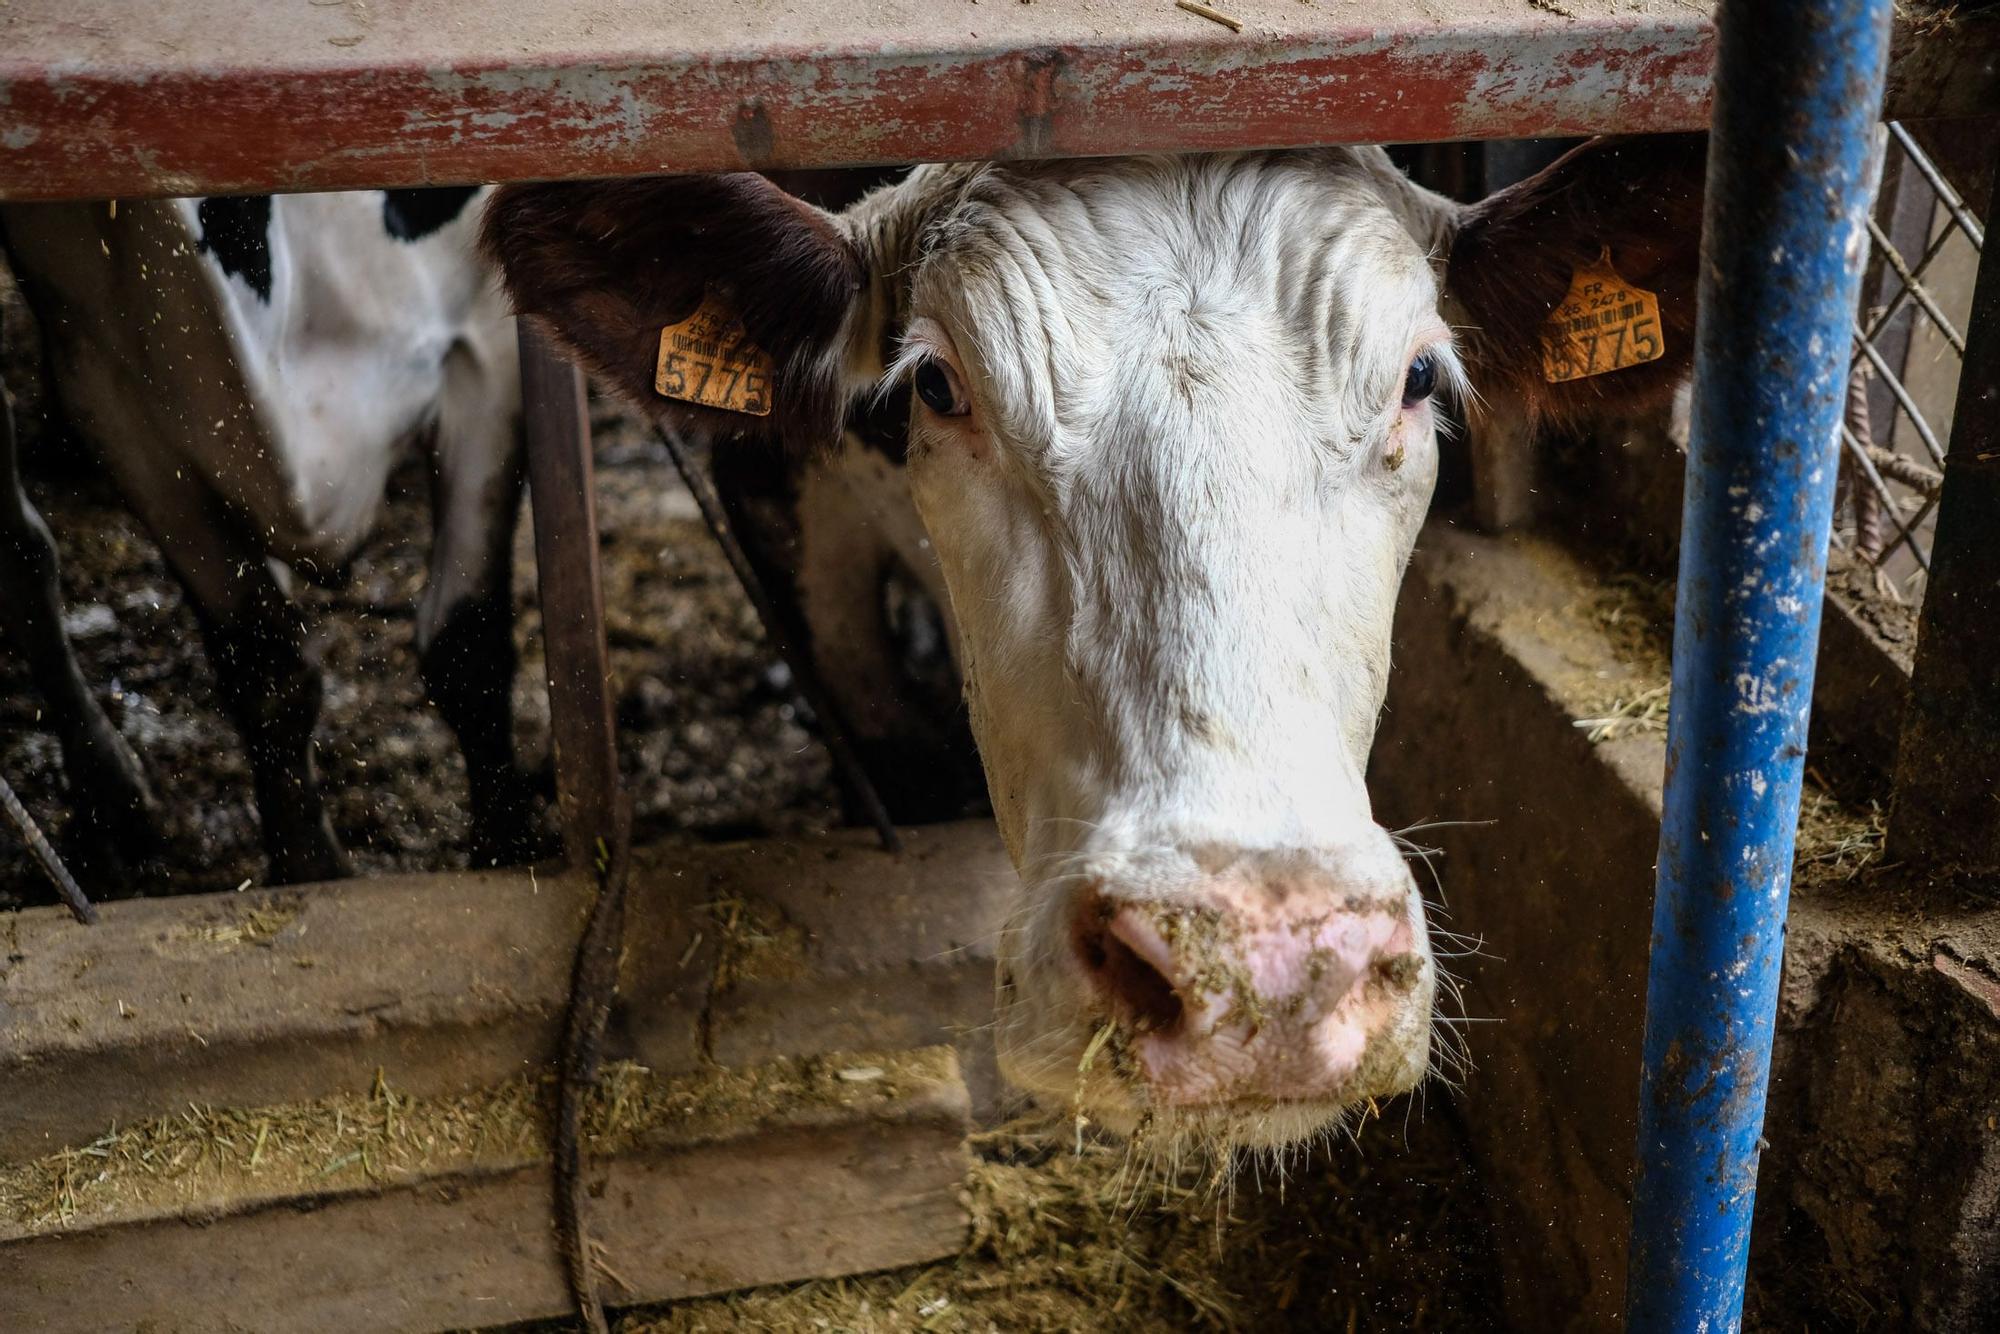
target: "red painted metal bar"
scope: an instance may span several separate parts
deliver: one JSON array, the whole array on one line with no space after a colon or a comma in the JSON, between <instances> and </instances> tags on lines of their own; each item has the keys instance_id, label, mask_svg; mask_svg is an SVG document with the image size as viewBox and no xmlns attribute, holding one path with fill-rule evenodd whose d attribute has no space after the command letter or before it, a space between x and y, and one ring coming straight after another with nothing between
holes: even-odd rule
<instances>
[{"instance_id":1,"label":"red painted metal bar","mask_svg":"<svg viewBox=\"0 0 2000 1334\"><path fill-rule=\"evenodd\" d=\"M1692 129L1707 124L1715 37L1709 15L1682 0L1568 0L1560 7L1519 0L1456 0L1441 10L1400 0L1230 0L1241 33L1155 0L603 0L584 6L529 0L160 0L14 0L0 9L0 200L334 189L755 168ZM1909 4L1891 73L1891 115L1974 114L2000 102L2000 12L1951 17Z\"/></svg>"}]
</instances>

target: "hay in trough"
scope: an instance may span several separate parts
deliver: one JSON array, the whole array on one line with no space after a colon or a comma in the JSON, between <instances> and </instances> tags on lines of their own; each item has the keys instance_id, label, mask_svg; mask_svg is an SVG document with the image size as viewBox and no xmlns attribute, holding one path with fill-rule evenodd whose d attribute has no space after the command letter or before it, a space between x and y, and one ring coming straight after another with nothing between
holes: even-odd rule
<instances>
[{"instance_id":1,"label":"hay in trough","mask_svg":"<svg viewBox=\"0 0 2000 1334\"><path fill-rule=\"evenodd\" d=\"M456 1095L419 1097L397 1092L379 1070L370 1090L310 1102L243 1109L191 1105L175 1114L109 1130L90 1144L0 1168L0 1242L64 1226L114 1222L170 1210L189 1214L259 1199L383 1186L450 1169L516 1167L547 1158L552 1078L539 1074ZM694 1142L757 1124L780 1112L883 1103L944 1078L954 1058L947 1048L894 1053L863 1053L778 1061L746 1071L711 1068L670 1078L629 1062L608 1065L586 1106L582 1142L586 1154L613 1154L642 1144Z\"/></svg>"},{"instance_id":2,"label":"hay in trough","mask_svg":"<svg viewBox=\"0 0 2000 1334\"><path fill-rule=\"evenodd\" d=\"M1879 862L1886 832L1886 816L1880 802L1870 799L1864 807L1840 802L1809 769L1802 794L1800 820L1796 835L1795 880L1801 887L1849 881Z\"/></svg>"},{"instance_id":3,"label":"hay in trough","mask_svg":"<svg viewBox=\"0 0 2000 1334\"><path fill-rule=\"evenodd\" d=\"M725 1331L844 1331L860 1334L1193 1330L1472 1331L1496 1327L1498 1292L1479 1196L1452 1125L1434 1113L1432 1122L1376 1122L1363 1131L1358 1146L1342 1142L1294 1163L1284 1179L1246 1167L1231 1187L1220 1187L1212 1164L1148 1165L1113 1143L1085 1141L1079 1149L1068 1125L1017 1123L973 1138L975 1161L965 1192L973 1227L960 1255L926 1266L875 1275L768 1288L627 1315L620 1334L721 1334Z\"/></svg>"},{"instance_id":4,"label":"hay in trough","mask_svg":"<svg viewBox=\"0 0 2000 1334\"><path fill-rule=\"evenodd\" d=\"M1627 680L1592 684L1583 691L1585 716L1573 723L1593 745L1633 735L1665 733L1671 692L1669 664L1673 617L1673 584L1619 572L1605 577L1583 610L1590 627L1609 648L1615 660L1632 674Z\"/></svg>"},{"instance_id":5,"label":"hay in trough","mask_svg":"<svg viewBox=\"0 0 2000 1334\"><path fill-rule=\"evenodd\" d=\"M703 905L712 919L719 950L714 983L718 992L727 991L740 982L789 980L803 976L808 971L806 959L807 943L805 931L784 919L772 904L748 901L739 896L724 896Z\"/></svg>"}]
</instances>

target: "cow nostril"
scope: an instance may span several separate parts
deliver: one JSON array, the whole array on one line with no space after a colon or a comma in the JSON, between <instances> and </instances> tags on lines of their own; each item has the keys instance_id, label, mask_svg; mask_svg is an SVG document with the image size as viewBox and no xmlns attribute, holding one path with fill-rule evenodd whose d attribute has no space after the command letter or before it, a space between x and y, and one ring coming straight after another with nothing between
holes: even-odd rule
<instances>
[{"instance_id":1,"label":"cow nostril","mask_svg":"<svg viewBox=\"0 0 2000 1334\"><path fill-rule=\"evenodd\" d=\"M1407 992L1417 983L1422 974L1422 960L1416 953L1408 951L1378 959L1374 964L1375 975L1396 991Z\"/></svg>"},{"instance_id":2,"label":"cow nostril","mask_svg":"<svg viewBox=\"0 0 2000 1334\"><path fill-rule=\"evenodd\" d=\"M1107 935L1105 939L1105 963L1098 974L1115 1000L1125 1008L1128 1021L1140 1032L1170 1032L1180 1023L1184 1012L1182 1000L1170 980L1123 942Z\"/></svg>"},{"instance_id":3,"label":"cow nostril","mask_svg":"<svg viewBox=\"0 0 2000 1334\"><path fill-rule=\"evenodd\" d=\"M1101 920L1080 931L1077 943L1081 962L1113 1005L1115 1017L1140 1032L1163 1033L1177 1028L1184 1015L1184 1004L1172 981L1153 964L1112 933Z\"/></svg>"}]
</instances>

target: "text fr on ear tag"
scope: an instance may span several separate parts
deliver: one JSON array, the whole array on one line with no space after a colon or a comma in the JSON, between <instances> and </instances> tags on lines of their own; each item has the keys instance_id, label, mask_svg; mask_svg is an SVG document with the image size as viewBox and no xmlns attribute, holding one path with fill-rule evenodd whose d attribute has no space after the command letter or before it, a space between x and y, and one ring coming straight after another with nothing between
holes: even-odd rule
<instances>
[{"instance_id":1,"label":"text fr on ear tag","mask_svg":"<svg viewBox=\"0 0 2000 1334\"><path fill-rule=\"evenodd\" d=\"M662 396L706 407L760 417L768 415L772 409L773 359L753 342L731 309L710 290L692 315L661 330L654 389Z\"/></svg>"},{"instance_id":2,"label":"text fr on ear tag","mask_svg":"<svg viewBox=\"0 0 2000 1334\"><path fill-rule=\"evenodd\" d=\"M1612 267L1609 247L1605 246L1596 260L1575 270L1567 296L1550 315L1544 331L1544 373L1546 381L1554 384L1606 373L1661 358L1665 352L1656 295L1625 282Z\"/></svg>"}]
</instances>

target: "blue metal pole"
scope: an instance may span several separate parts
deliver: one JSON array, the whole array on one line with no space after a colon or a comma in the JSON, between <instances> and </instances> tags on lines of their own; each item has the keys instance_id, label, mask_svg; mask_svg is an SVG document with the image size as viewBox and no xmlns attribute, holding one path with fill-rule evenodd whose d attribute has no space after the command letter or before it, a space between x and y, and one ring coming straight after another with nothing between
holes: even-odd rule
<instances>
[{"instance_id":1,"label":"blue metal pole","mask_svg":"<svg viewBox=\"0 0 2000 1334\"><path fill-rule=\"evenodd\" d=\"M1672 695L1647 1007L1636 1192L1627 1289L1628 1326L1639 1334L1717 1334L1739 1330L1819 624L1851 324L1866 247L1870 144L1881 104L1891 0L1724 1L1718 15L1719 47L1705 217L1693 415L1673 649Z\"/></svg>"}]
</instances>

